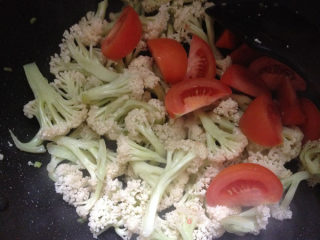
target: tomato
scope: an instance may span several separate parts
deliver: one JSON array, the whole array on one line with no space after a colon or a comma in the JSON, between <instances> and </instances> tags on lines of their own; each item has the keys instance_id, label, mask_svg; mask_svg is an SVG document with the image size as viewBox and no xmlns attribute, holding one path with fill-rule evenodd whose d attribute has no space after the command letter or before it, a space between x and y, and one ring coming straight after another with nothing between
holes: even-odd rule
<instances>
[{"instance_id":1,"label":"tomato","mask_svg":"<svg viewBox=\"0 0 320 240\"><path fill-rule=\"evenodd\" d=\"M148 40L147 44L152 55L156 62L165 81L169 83L175 83L183 80L187 71L187 65L188 63L187 54L185 50L181 44L175 40L166 38L160 38Z\"/></svg>"},{"instance_id":2,"label":"tomato","mask_svg":"<svg viewBox=\"0 0 320 240\"><path fill-rule=\"evenodd\" d=\"M197 78L214 78L216 74L216 64L214 56L209 45L202 39L196 35L193 35L190 46L186 78L188 79Z\"/></svg>"},{"instance_id":3,"label":"tomato","mask_svg":"<svg viewBox=\"0 0 320 240\"><path fill-rule=\"evenodd\" d=\"M267 86L270 90L274 90L278 88L283 80L284 79L289 79L291 82L295 90L299 90L302 91L306 89L306 82L294 71L286 65L272 58L268 57L260 57L250 64L249 69L259 77Z\"/></svg>"},{"instance_id":4,"label":"tomato","mask_svg":"<svg viewBox=\"0 0 320 240\"><path fill-rule=\"evenodd\" d=\"M227 68L227 69L223 75L222 74L221 81L224 83L237 90L254 97L259 96L259 95L268 93L268 90L264 87L259 85L253 81L254 77L248 69L240 65L234 64Z\"/></svg>"},{"instance_id":5,"label":"tomato","mask_svg":"<svg viewBox=\"0 0 320 240\"><path fill-rule=\"evenodd\" d=\"M191 79L187 81L183 81L176 84L171 87L167 93L165 99L165 106L167 111L172 118L178 117L193 111L200 108L211 104L220 98L231 95L231 89L219 81L214 79L208 79L200 78L198 79Z\"/></svg>"},{"instance_id":6,"label":"tomato","mask_svg":"<svg viewBox=\"0 0 320 240\"><path fill-rule=\"evenodd\" d=\"M239 40L236 35L231 32L231 31L227 29L225 30L224 30L220 37L218 39L216 43L216 47L221 48L229 49L230 50L235 49L239 42Z\"/></svg>"},{"instance_id":7,"label":"tomato","mask_svg":"<svg viewBox=\"0 0 320 240\"><path fill-rule=\"evenodd\" d=\"M320 111L314 103L310 100L306 98L303 98L300 100L303 112L305 113L306 119L305 123L300 126L304 134L304 139L303 141L305 142L309 140L316 140L320 138Z\"/></svg>"},{"instance_id":8,"label":"tomato","mask_svg":"<svg viewBox=\"0 0 320 240\"><path fill-rule=\"evenodd\" d=\"M305 119L305 117L295 91L289 79L283 79L283 80L279 88L277 97L278 99L281 112L282 122L285 125L296 125L304 123Z\"/></svg>"},{"instance_id":9,"label":"tomato","mask_svg":"<svg viewBox=\"0 0 320 240\"><path fill-rule=\"evenodd\" d=\"M232 165L222 170L211 182L206 193L206 201L210 206L223 205L230 207L239 206L257 206L263 204L269 204L278 202L281 199L283 191L283 187L277 176L270 170L260 165L252 163L239 163L241 164Z\"/></svg>"},{"instance_id":10,"label":"tomato","mask_svg":"<svg viewBox=\"0 0 320 240\"><path fill-rule=\"evenodd\" d=\"M261 56L262 56L262 54L255 50L249 47L245 44L242 44L230 54L231 60L232 58L232 63L237 64L244 65L242 66L247 66L254 60Z\"/></svg>"},{"instance_id":11,"label":"tomato","mask_svg":"<svg viewBox=\"0 0 320 240\"><path fill-rule=\"evenodd\" d=\"M249 140L260 145L268 147L272 147L278 145L282 143L282 126L280 114L275 104L272 100L270 95L260 95L250 103L248 107L242 116L240 120L239 125L241 130Z\"/></svg>"},{"instance_id":12,"label":"tomato","mask_svg":"<svg viewBox=\"0 0 320 240\"><path fill-rule=\"evenodd\" d=\"M142 25L140 21L139 16L131 6L126 6L123 10L119 18L114 25L109 33L103 41L102 40L101 47L102 53L108 58L114 60L118 60L124 57L130 53L137 45L142 35Z\"/></svg>"}]
</instances>

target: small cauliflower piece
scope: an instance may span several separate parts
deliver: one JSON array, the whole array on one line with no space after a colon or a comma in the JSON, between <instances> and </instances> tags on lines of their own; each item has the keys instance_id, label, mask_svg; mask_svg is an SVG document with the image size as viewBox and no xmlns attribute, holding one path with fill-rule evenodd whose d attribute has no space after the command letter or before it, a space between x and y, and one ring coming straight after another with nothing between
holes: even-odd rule
<instances>
[{"instance_id":1,"label":"small cauliflower piece","mask_svg":"<svg viewBox=\"0 0 320 240\"><path fill-rule=\"evenodd\" d=\"M142 0L141 3L141 4L143 8L146 13L151 13L157 10L163 6L170 2L170 0Z\"/></svg>"},{"instance_id":2,"label":"small cauliflower piece","mask_svg":"<svg viewBox=\"0 0 320 240\"><path fill-rule=\"evenodd\" d=\"M153 128L155 132L156 135L158 136L162 143L164 143L170 140L181 140L186 138L187 137L187 133L183 118L178 118L176 119L169 119L169 121L164 124L156 124ZM196 139L191 139L194 140Z\"/></svg>"},{"instance_id":3,"label":"small cauliflower piece","mask_svg":"<svg viewBox=\"0 0 320 240\"><path fill-rule=\"evenodd\" d=\"M213 109L213 113L226 118L237 125L238 126L239 121L242 115L242 113L243 112L239 111L238 103L231 98L228 98L224 100L221 100L217 106Z\"/></svg>"},{"instance_id":4,"label":"small cauliflower piece","mask_svg":"<svg viewBox=\"0 0 320 240\"><path fill-rule=\"evenodd\" d=\"M289 176L292 174L290 170L284 167L285 164L298 156L301 149L303 134L298 127L284 127L282 131L283 141L281 145L270 148L264 147L250 142L247 147L248 157L245 161L251 163L256 163L268 168L276 174L280 178L284 178Z\"/></svg>"},{"instance_id":5,"label":"small cauliflower piece","mask_svg":"<svg viewBox=\"0 0 320 240\"><path fill-rule=\"evenodd\" d=\"M241 236L245 235L246 233L250 233L256 235L258 235L261 230L266 229L270 215L270 208L267 206L262 205L255 207L245 211L239 214L235 215L228 216L222 219L221 222L222 225L225 229L228 232Z\"/></svg>"},{"instance_id":6,"label":"small cauliflower piece","mask_svg":"<svg viewBox=\"0 0 320 240\"><path fill-rule=\"evenodd\" d=\"M80 165L62 163L56 168L54 172L54 177L56 180L55 185L55 189L57 193L62 194L63 200L71 205L76 206L80 203L89 199L90 195L94 189L90 182L90 177L84 177Z\"/></svg>"},{"instance_id":7,"label":"small cauliflower piece","mask_svg":"<svg viewBox=\"0 0 320 240\"><path fill-rule=\"evenodd\" d=\"M81 19L78 24L73 25L70 29L70 34L71 34L79 39L84 45L89 46L94 46L98 44L102 39L105 35L108 29L108 23L105 19L106 11L108 6L108 2L109 1L105 0L103 1L99 2L98 7L96 12L91 12L93 11L88 12L85 17L81 18Z\"/></svg>"},{"instance_id":8,"label":"small cauliflower piece","mask_svg":"<svg viewBox=\"0 0 320 240\"><path fill-rule=\"evenodd\" d=\"M240 155L247 145L248 141L244 134L240 130L235 124L229 121L229 120L214 113L208 114L199 111L195 114L199 117L206 134L206 143L208 150L208 159L215 162L222 162L234 159Z\"/></svg>"},{"instance_id":9,"label":"small cauliflower piece","mask_svg":"<svg viewBox=\"0 0 320 240\"><path fill-rule=\"evenodd\" d=\"M302 164L302 169L306 170L307 171L311 174L311 178L308 181L309 185L314 186L320 183L320 139L317 140L309 141L304 144L302 148L301 152L299 156L300 161Z\"/></svg>"}]
</instances>

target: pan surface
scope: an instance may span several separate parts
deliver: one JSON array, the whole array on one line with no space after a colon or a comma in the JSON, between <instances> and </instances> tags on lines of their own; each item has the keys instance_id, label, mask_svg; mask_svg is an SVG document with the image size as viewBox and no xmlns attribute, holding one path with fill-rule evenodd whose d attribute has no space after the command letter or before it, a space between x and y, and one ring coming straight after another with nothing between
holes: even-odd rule
<instances>
[{"instance_id":1,"label":"pan surface","mask_svg":"<svg viewBox=\"0 0 320 240\"><path fill-rule=\"evenodd\" d=\"M0 195L8 200L9 204L5 210L0 212L0 240L6 240L33 239L88 240L93 238L86 224L77 222L78 218L74 208L63 201L61 195L55 194L53 182L48 178L45 166L49 160L49 154L30 154L19 151L12 144L8 129L12 130L22 140L28 140L38 131L38 123L34 120L28 120L23 114L22 109L23 105L33 98L32 94L23 72L22 65L34 61L38 64L40 69L47 78L52 79L49 73L49 59L51 55L57 52L63 31L76 22L90 10L95 10L98 1L80 0L70 0L66 1L60 0L27 0L23 1L5 0L0 0L0 44L1 48L0 67L0 89L1 93L0 110L0 153L4 155L4 159L0 163ZM225 240L276 240L280 239L293 240L318 240L320 235L320 187L310 188L303 182L299 187L296 195L291 205L293 212L293 218L282 222L271 219L266 231L262 231L258 236L249 235L242 237L226 234L220 239ZM120 239L111 229L101 235L98 239ZM44 165L39 169L28 166L28 161L41 161ZM120 1L110 0L111 10L120 10ZM3 71L4 67L11 67L13 72ZM36 22L30 25L30 19L36 17Z\"/></svg>"}]
</instances>

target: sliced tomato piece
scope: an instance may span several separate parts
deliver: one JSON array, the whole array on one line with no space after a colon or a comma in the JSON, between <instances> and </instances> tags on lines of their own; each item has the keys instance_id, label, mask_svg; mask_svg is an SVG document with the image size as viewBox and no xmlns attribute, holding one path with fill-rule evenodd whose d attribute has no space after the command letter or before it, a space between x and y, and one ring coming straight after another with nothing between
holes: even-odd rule
<instances>
[{"instance_id":1,"label":"sliced tomato piece","mask_svg":"<svg viewBox=\"0 0 320 240\"><path fill-rule=\"evenodd\" d=\"M253 81L254 77L254 75L246 68L240 65L234 64L227 68L227 69L223 75L222 74L221 81L224 83L237 90L254 97L258 96L262 94L267 94L268 90L264 87L259 85Z\"/></svg>"},{"instance_id":2,"label":"sliced tomato piece","mask_svg":"<svg viewBox=\"0 0 320 240\"><path fill-rule=\"evenodd\" d=\"M187 71L186 77L187 79L200 78L214 78L216 74L216 64L214 56L212 51L208 43L196 35L193 35L190 46L190 51L189 51Z\"/></svg>"},{"instance_id":3,"label":"sliced tomato piece","mask_svg":"<svg viewBox=\"0 0 320 240\"><path fill-rule=\"evenodd\" d=\"M304 139L303 141L305 142L309 140L316 140L320 138L320 111L316 105L309 99L305 98L303 98L300 100L303 112L305 113L306 119L305 123L300 126L304 134Z\"/></svg>"},{"instance_id":4,"label":"sliced tomato piece","mask_svg":"<svg viewBox=\"0 0 320 240\"><path fill-rule=\"evenodd\" d=\"M230 54L231 60L232 58L232 63L237 64L244 65L242 66L247 66L253 61L258 58L262 56L263 55L259 52L251 48L245 44L242 44Z\"/></svg>"},{"instance_id":5,"label":"sliced tomato piece","mask_svg":"<svg viewBox=\"0 0 320 240\"><path fill-rule=\"evenodd\" d=\"M185 50L181 44L175 40L166 38L160 38L156 39L152 39L147 42L150 51L158 66L163 77L166 82L171 83L175 83L183 80L187 71L187 67L188 63L187 54Z\"/></svg>"},{"instance_id":6,"label":"sliced tomato piece","mask_svg":"<svg viewBox=\"0 0 320 240\"><path fill-rule=\"evenodd\" d=\"M142 25L140 21L139 16L131 6L126 6L123 10L119 18L114 25L109 33L103 41L102 40L101 47L102 53L108 58L114 60L118 60L124 57L130 53L137 45L141 38L142 34Z\"/></svg>"},{"instance_id":7,"label":"sliced tomato piece","mask_svg":"<svg viewBox=\"0 0 320 240\"><path fill-rule=\"evenodd\" d=\"M305 117L295 91L290 80L288 79L283 79L278 91L277 98L278 98L281 114L282 119L282 123L285 125L296 125L303 124L305 120Z\"/></svg>"},{"instance_id":8,"label":"sliced tomato piece","mask_svg":"<svg viewBox=\"0 0 320 240\"><path fill-rule=\"evenodd\" d=\"M218 39L216 43L216 47L220 48L224 48L227 49L232 50L236 48L239 42L239 40L236 35L229 30L227 29L226 28Z\"/></svg>"},{"instance_id":9,"label":"sliced tomato piece","mask_svg":"<svg viewBox=\"0 0 320 240\"><path fill-rule=\"evenodd\" d=\"M272 58L264 56L257 59L250 64L249 69L254 73L255 73L258 78L265 83L270 90L274 90L278 88L283 80L284 79L289 79L291 82L295 90L302 91L306 89L306 83L303 78L302 78L294 71L286 65Z\"/></svg>"},{"instance_id":10,"label":"sliced tomato piece","mask_svg":"<svg viewBox=\"0 0 320 240\"><path fill-rule=\"evenodd\" d=\"M211 182L206 193L206 201L210 206L223 205L230 207L239 206L257 206L263 204L269 204L278 202L281 198L283 193L283 187L277 176L270 170L260 165L252 163L239 163L241 164L232 165L221 171Z\"/></svg>"},{"instance_id":11,"label":"sliced tomato piece","mask_svg":"<svg viewBox=\"0 0 320 240\"><path fill-rule=\"evenodd\" d=\"M220 98L230 95L232 91L228 86L215 79L208 79L201 78L197 79L191 79L187 81L183 81L176 84L171 87L167 93L165 99L165 103L166 109L169 114L172 118L178 117L193 111L200 108L211 104Z\"/></svg>"},{"instance_id":12,"label":"sliced tomato piece","mask_svg":"<svg viewBox=\"0 0 320 240\"><path fill-rule=\"evenodd\" d=\"M260 145L268 147L272 147L278 145L282 143L282 126L280 114L275 104L272 100L270 95L261 95L252 101L242 116L240 120L239 125L241 130L249 140Z\"/></svg>"}]
</instances>

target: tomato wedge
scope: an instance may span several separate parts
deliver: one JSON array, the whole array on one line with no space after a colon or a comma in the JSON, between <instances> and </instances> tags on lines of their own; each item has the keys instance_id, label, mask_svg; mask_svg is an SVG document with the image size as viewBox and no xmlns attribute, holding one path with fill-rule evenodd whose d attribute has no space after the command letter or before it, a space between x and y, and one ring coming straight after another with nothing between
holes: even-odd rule
<instances>
[{"instance_id":1,"label":"tomato wedge","mask_svg":"<svg viewBox=\"0 0 320 240\"><path fill-rule=\"evenodd\" d=\"M254 77L248 69L240 65L234 64L227 68L227 69L221 78L221 81L231 87L237 90L254 97L258 96L262 94L267 94L268 90L264 87L259 85L253 81Z\"/></svg>"},{"instance_id":2,"label":"tomato wedge","mask_svg":"<svg viewBox=\"0 0 320 240\"><path fill-rule=\"evenodd\" d=\"M295 91L289 79L283 79L278 91L278 95L277 96L279 103L281 114L282 119L282 123L285 125L296 125L303 124L305 120L305 117Z\"/></svg>"},{"instance_id":3,"label":"tomato wedge","mask_svg":"<svg viewBox=\"0 0 320 240\"><path fill-rule=\"evenodd\" d=\"M249 140L260 145L268 147L272 147L278 145L282 143L282 127L280 114L275 104L272 100L270 95L261 95L252 101L242 116L240 120L239 125L241 130Z\"/></svg>"},{"instance_id":4,"label":"tomato wedge","mask_svg":"<svg viewBox=\"0 0 320 240\"><path fill-rule=\"evenodd\" d=\"M226 28L218 39L216 43L216 47L221 48L232 50L235 49L239 42L239 40L236 35L229 30L227 29Z\"/></svg>"},{"instance_id":5,"label":"tomato wedge","mask_svg":"<svg viewBox=\"0 0 320 240\"><path fill-rule=\"evenodd\" d=\"M232 63L237 64L244 65L242 66L247 66L254 60L262 56L262 54L255 50L249 47L245 44L242 44L230 54L231 60L232 58Z\"/></svg>"},{"instance_id":6,"label":"tomato wedge","mask_svg":"<svg viewBox=\"0 0 320 240\"><path fill-rule=\"evenodd\" d=\"M187 55L186 51L180 43L175 40L166 38L160 38L148 40L147 44L152 55L156 62L165 81L169 83L175 83L183 80L185 76L187 69L188 62Z\"/></svg>"},{"instance_id":7,"label":"tomato wedge","mask_svg":"<svg viewBox=\"0 0 320 240\"><path fill-rule=\"evenodd\" d=\"M303 142L305 142L309 140L316 140L320 138L320 111L316 105L309 99L305 98L303 98L300 100L303 112L305 113L306 119L305 123L300 126L304 134L304 138Z\"/></svg>"},{"instance_id":8,"label":"tomato wedge","mask_svg":"<svg viewBox=\"0 0 320 240\"><path fill-rule=\"evenodd\" d=\"M283 187L277 176L270 170L260 165L252 163L239 163L241 164L232 165L221 171L211 182L206 193L206 201L210 206L223 205L230 207L239 206L257 206L263 204L269 204L278 202L281 199L283 191Z\"/></svg>"},{"instance_id":9,"label":"tomato wedge","mask_svg":"<svg viewBox=\"0 0 320 240\"><path fill-rule=\"evenodd\" d=\"M183 81L176 84L171 87L167 93L165 100L165 106L167 111L172 118L178 117L193 111L200 108L211 104L221 97L229 96L232 92L230 88L219 81L215 79L208 79L200 78L198 79L191 79L187 81Z\"/></svg>"},{"instance_id":10,"label":"tomato wedge","mask_svg":"<svg viewBox=\"0 0 320 240\"><path fill-rule=\"evenodd\" d=\"M267 86L270 90L274 90L278 88L283 80L284 79L289 79L291 82L295 90L302 91L306 89L306 83L303 78L302 78L294 71L286 65L272 58L264 56L257 59L250 64L249 69L259 77Z\"/></svg>"},{"instance_id":11,"label":"tomato wedge","mask_svg":"<svg viewBox=\"0 0 320 240\"><path fill-rule=\"evenodd\" d=\"M139 16L131 6L126 6L123 10L119 18L109 33L103 41L102 40L101 47L102 53L108 58L116 61L124 57L130 53L137 45L141 38L142 34L142 25L140 21Z\"/></svg>"},{"instance_id":12,"label":"tomato wedge","mask_svg":"<svg viewBox=\"0 0 320 240\"><path fill-rule=\"evenodd\" d=\"M216 74L216 64L214 56L212 51L209 45L202 39L196 35L193 35L190 46L189 54L188 58L188 62L186 78L188 79L199 78L214 78Z\"/></svg>"}]
</instances>

